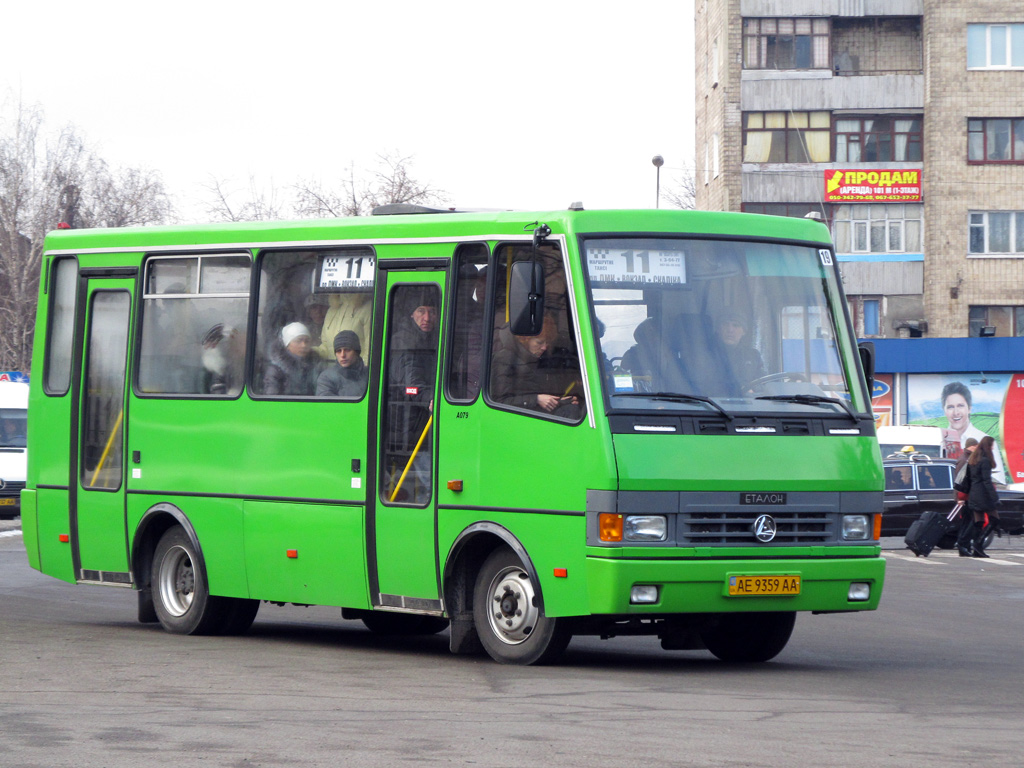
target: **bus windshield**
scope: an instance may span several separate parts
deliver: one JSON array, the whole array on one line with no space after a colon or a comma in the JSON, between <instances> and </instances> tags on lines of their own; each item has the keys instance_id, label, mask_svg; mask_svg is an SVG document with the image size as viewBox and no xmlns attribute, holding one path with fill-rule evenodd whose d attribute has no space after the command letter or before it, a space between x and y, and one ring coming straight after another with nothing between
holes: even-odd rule
<instances>
[{"instance_id":1,"label":"bus windshield","mask_svg":"<svg viewBox=\"0 0 1024 768\"><path fill-rule=\"evenodd\" d=\"M838 295L830 250L816 246L752 241L668 238L586 239L585 260L605 373L603 377L612 409L738 413L791 413L814 411L851 415L849 373L844 370L833 315L842 309L832 306Z\"/></svg>"}]
</instances>

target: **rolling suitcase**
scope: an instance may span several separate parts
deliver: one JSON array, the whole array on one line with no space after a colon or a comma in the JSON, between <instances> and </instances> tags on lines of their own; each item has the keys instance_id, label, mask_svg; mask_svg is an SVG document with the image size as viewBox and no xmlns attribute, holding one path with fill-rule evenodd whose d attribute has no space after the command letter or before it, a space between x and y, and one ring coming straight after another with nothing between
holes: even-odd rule
<instances>
[{"instance_id":1,"label":"rolling suitcase","mask_svg":"<svg viewBox=\"0 0 1024 768\"><path fill-rule=\"evenodd\" d=\"M945 514L931 510L924 512L919 519L910 526L904 540L907 547L913 551L916 556L928 556L942 537L959 527L960 513L963 507L963 503L958 503L949 514Z\"/></svg>"}]
</instances>

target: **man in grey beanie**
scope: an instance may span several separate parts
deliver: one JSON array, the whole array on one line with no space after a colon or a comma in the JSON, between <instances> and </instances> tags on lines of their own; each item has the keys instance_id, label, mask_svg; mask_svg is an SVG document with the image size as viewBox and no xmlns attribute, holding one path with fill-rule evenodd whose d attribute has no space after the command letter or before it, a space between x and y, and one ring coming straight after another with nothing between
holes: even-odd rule
<instances>
[{"instance_id":1,"label":"man in grey beanie","mask_svg":"<svg viewBox=\"0 0 1024 768\"><path fill-rule=\"evenodd\" d=\"M333 346L337 364L331 366L322 372L317 381L316 396L321 397L362 397L366 389L368 374L367 369L361 357L361 344L357 334L349 329L335 335Z\"/></svg>"}]
</instances>

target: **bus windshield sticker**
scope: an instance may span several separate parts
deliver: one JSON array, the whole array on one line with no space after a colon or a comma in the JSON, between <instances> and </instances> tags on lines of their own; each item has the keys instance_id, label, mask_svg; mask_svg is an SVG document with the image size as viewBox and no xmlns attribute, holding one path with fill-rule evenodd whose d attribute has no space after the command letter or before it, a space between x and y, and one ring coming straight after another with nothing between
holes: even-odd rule
<instances>
[{"instance_id":1,"label":"bus windshield sticker","mask_svg":"<svg viewBox=\"0 0 1024 768\"><path fill-rule=\"evenodd\" d=\"M375 266L375 259L372 254L364 252L340 253L321 256L317 292L336 292L344 290L372 290L374 284Z\"/></svg>"},{"instance_id":2,"label":"bus windshield sticker","mask_svg":"<svg viewBox=\"0 0 1024 768\"><path fill-rule=\"evenodd\" d=\"M819 249L819 254L823 265L828 266L832 266L832 259L831 252L827 249Z\"/></svg>"},{"instance_id":3,"label":"bus windshield sticker","mask_svg":"<svg viewBox=\"0 0 1024 768\"><path fill-rule=\"evenodd\" d=\"M628 284L637 285L653 284L670 285L681 285L686 283L685 253L680 250L601 248L587 248L587 266L592 282L601 285L613 284L618 285Z\"/></svg>"}]
</instances>

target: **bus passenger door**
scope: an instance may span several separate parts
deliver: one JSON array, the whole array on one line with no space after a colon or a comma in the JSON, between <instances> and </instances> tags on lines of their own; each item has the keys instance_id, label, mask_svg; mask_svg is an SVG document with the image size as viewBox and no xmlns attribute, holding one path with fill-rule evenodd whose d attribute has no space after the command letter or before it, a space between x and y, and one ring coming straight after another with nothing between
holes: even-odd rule
<instances>
[{"instance_id":1,"label":"bus passenger door","mask_svg":"<svg viewBox=\"0 0 1024 768\"><path fill-rule=\"evenodd\" d=\"M128 368L128 343L134 280L83 276L80 283L76 332L82 346L73 378L72 443L74 447L69 482L71 490L70 531L75 574L78 580L130 585L125 498L124 449L126 426L126 375Z\"/></svg>"},{"instance_id":2,"label":"bus passenger door","mask_svg":"<svg viewBox=\"0 0 1024 768\"><path fill-rule=\"evenodd\" d=\"M381 366L376 384L378 408L376 430L375 497L368 520L371 600L373 605L404 610L440 612L441 608L436 546L436 430L433 418L437 400L436 388L443 308L444 262L439 260L416 270L388 269L386 263L378 262L383 279L379 280L378 306L384 306Z\"/></svg>"}]
</instances>

